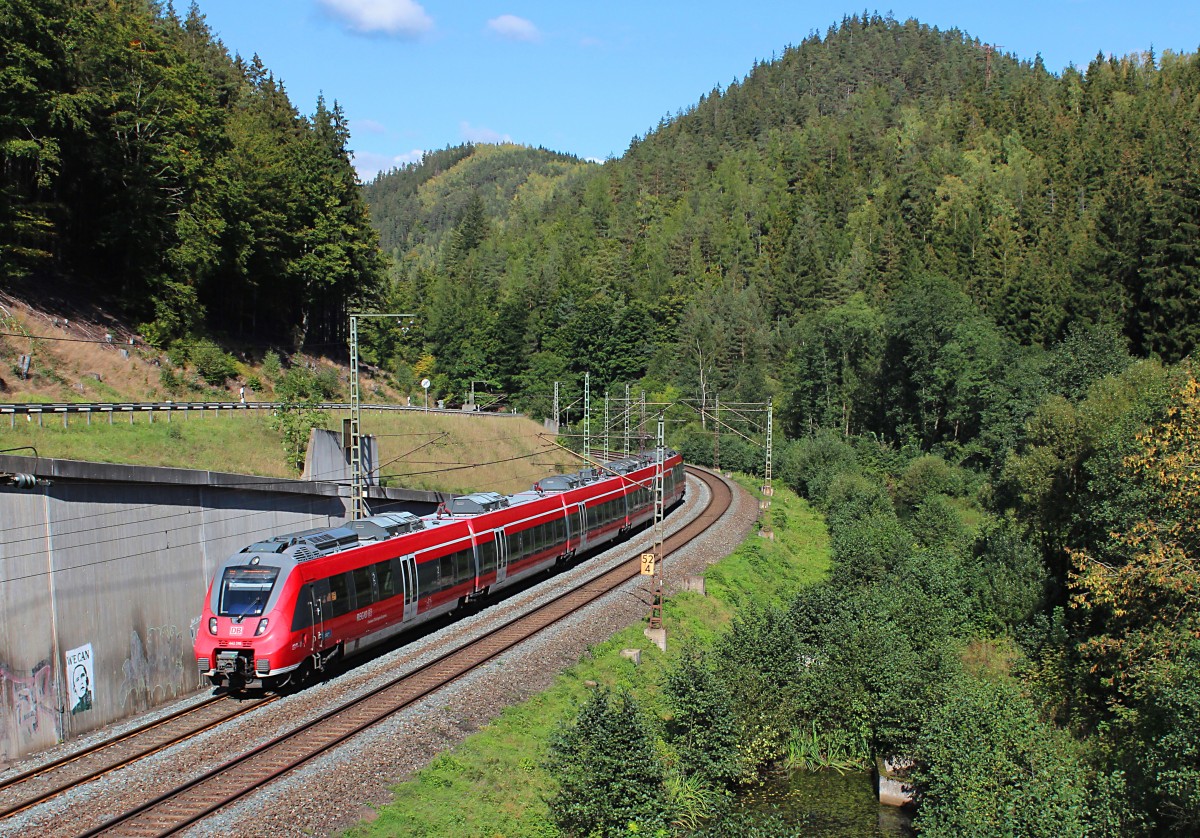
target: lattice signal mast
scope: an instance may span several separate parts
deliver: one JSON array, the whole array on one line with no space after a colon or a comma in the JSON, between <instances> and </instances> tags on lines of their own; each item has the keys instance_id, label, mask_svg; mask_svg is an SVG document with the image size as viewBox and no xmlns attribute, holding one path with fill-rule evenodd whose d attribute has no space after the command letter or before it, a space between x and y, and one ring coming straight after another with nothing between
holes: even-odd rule
<instances>
[{"instance_id":1,"label":"lattice signal mast","mask_svg":"<svg viewBox=\"0 0 1200 838\"><path fill-rule=\"evenodd\" d=\"M585 373L584 386L584 453L585 457L590 459L591 455L590 415L591 411L590 404L590 373Z\"/></svg>"},{"instance_id":2,"label":"lattice signal mast","mask_svg":"<svg viewBox=\"0 0 1200 838\"><path fill-rule=\"evenodd\" d=\"M607 463L610 458L610 401L607 389L604 394L604 424L603 447L602 462Z\"/></svg>"},{"instance_id":3,"label":"lattice signal mast","mask_svg":"<svg viewBox=\"0 0 1200 838\"><path fill-rule=\"evenodd\" d=\"M653 593L649 623L650 629L662 629L663 587L664 498L665 423L665 413L659 413L657 426L656 467L654 481L654 540L652 551L654 564Z\"/></svg>"},{"instance_id":4,"label":"lattice signal mast","mask_svg":"<svg viewBox=\"0 0 1200 838\"><path fill-rule=\"evenodd\" d=\"M763 490L764 496L769 497L773 496L772 477L773 424L773 414L772 399L768 398L767 405L765 459L765 480Z\"/></svg>"},{"instance_id":5,"label":"lattice signal mast","mask_svg":"<svg viewBox=\"0 0 1200 838\"><path fill-rule=\"evenodd\" d=\"M624 435L623 455L628 457L630 452L630 418L632 411L632 404L630 392L630 386L627 382L625 387Z\"/></svg>"},{"instance_id":6,"label":"lattice signal mast","mask_svg":"<svg viewBox=\"0 0 1200 838\"><path fill-rule=\"evenodd\" d=\"M719 394L716 394L714 401L714 431L713 454L713 468L715 472L720 472L719 455L720 457L720 405Z\"/></svg>"},{"instance_id":7,"label":"lattice signal mast","mask_svg":"<svg viewBox=\"0 0 1200 838\"><path fill-rule=\"evenodd\" d=\"M379 318L406 319L410 322L401 328L406 334L418 315L410 313L384 314L350 314L350 343L351 415L349 425L349 439L352 488L351 495L351 510L352 520L359 520L365 517L367 512L365 480L362 467L361 408L360 400L358 346L358 319L363 318Z\"/></svg>"},{"instance_id":8,"label":"lattice signal mast","mask_svg":"<svg viewBox=\"0 0 1200 838\"><path fill-rule=\"evenodd\" d=\"M760 536L773 540L774 536L769 510L771 506L773 493L772 478L773 421L772 401L770 397L766 403L766 433L764 475L764 483L761 489L762 497L759 502L760 514Z\"/></svg>"}]
</instances>

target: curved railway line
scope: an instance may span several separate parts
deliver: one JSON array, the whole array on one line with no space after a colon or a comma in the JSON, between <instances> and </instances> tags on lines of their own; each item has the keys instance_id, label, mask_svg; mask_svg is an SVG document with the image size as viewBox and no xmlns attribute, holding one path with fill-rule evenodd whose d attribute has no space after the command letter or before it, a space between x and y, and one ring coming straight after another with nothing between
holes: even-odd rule
<instances>
[{"instance_id":1,"label":"curved railway line","mask_svg":"<svg viewBox=\"0 0 1200 838\"><path fill-rule=\"evenodd\" d=\"M189 827L435 692L636 577L640 571L639 556L634 556L525 614L507 620L480 638L461 644L429 662L223 763L151 800L131 805L127 811L90 829L83 835L169 835ZM183 719L219 706L229 702L217 697L72 756L13 777L0 786L0 795L49 775L57 778L51 790L0 813L0 827L6 818L101 775L216 726L274 699L248 703L237 711L168 737L158 734L154 745L154 730L174 725L189 726ZM668 555L712 527L732 503L732 490L722 478L689 466L688 471L709 486L709 501L701 512L664 540L663 555ZM131 742L140 742L127 757L119 758ZM92 755L109 752L107 759Z\"/></svg>"}]
</instances>

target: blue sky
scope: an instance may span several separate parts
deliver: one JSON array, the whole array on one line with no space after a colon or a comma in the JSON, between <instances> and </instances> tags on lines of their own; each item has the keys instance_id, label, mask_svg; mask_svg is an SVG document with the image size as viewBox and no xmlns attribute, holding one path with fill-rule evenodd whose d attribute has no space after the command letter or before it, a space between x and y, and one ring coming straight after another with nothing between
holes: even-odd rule
<instances>
[{"instance_id":1,"label":"blue sky","mask_svg":"<svg viewBox=\"0 0 1200 838\"><path fill-rule=\"evenodd\" d=\"M341 104L349 120L356 166L364 179L399 164L418 160L422 151L463 143L511 141L597 159L622 155L633 137L645 134L663 117L695 103L701 95L749 72L755 60L768 60L813 32L823 33L845 15L874 8L851 2L779 0L614 0L586 3L556 0L198 0L211 28L231 52L260 56L302 112L312 113L318 93ZM1150 49L1195 52L1200 46L1200 2L1171 0L1136 3L1101 0L1013 0L987 3L915 1L878 9L900 20L911 18L945 29L956 28L1025 60L1040 54L1049 70L1058 73L1071 63L1083 68L1099 52L1121 56Z\"/></svg>"}]
</instances>

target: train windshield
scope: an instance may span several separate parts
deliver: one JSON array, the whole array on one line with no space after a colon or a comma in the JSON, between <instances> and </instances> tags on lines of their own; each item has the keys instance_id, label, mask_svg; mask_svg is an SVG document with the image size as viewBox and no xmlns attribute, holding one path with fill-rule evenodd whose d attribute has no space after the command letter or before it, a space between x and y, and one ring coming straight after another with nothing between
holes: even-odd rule
<instances>
[{"instance_id":1,"label":"train windshield","mask_svg":"<svg viewBox=\"0 0 1200 838\"><path fill-rule=\"evenodd\" d=\"M279 567L259 566L234 566L226 569L221 581L218 611L219 616L241 617L261 615L268 601L274 584L279 573Z\"/></svg>"}]
</instances>

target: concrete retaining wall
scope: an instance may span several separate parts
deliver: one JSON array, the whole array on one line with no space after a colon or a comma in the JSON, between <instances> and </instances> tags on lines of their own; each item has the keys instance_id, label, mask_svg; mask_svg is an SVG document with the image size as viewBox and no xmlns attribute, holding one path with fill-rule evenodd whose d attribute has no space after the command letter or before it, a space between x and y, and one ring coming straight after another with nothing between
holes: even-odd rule
<instances>
[{"instance_id":1,"label":"concrete retaining wall","mask_svg":"<svg viewBox=\"0 0 1200 838\"><path fill-rule=\"evenodd\" d=\"M0 456L0 473L33 473L40 481L33 490L0 485L0 760L6 762L202 688L191 651L204 595L218 563L250 542L270 534L340 523L347 517L348 487L339 484L269 479L242 475ZM434 493L387 490L388 508L426 512L437 499Z\"/></svg>"}]
</instances>

